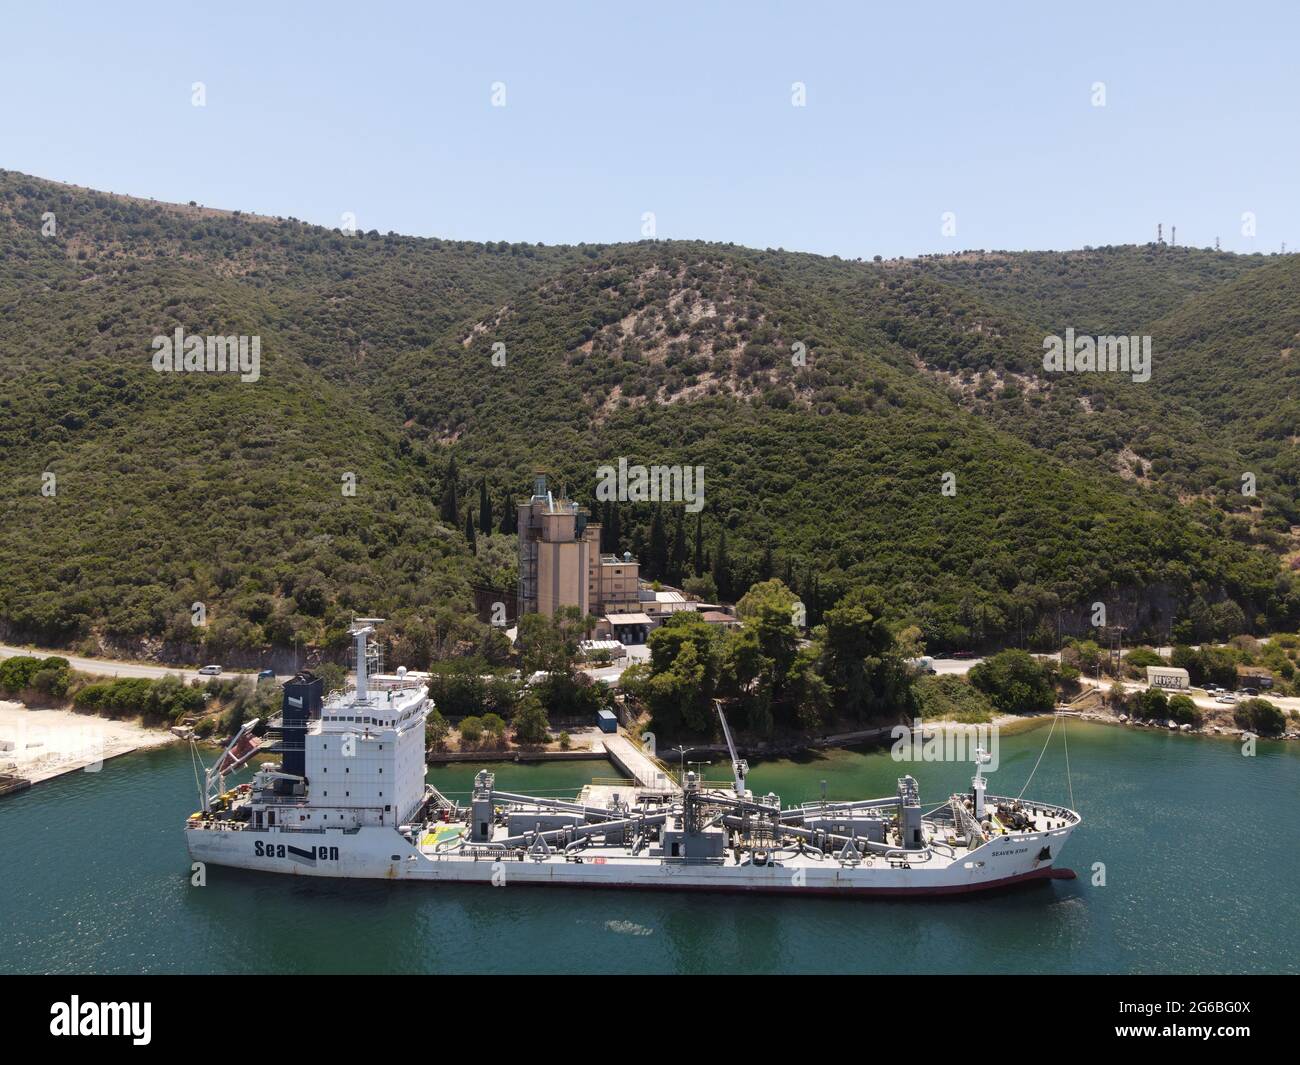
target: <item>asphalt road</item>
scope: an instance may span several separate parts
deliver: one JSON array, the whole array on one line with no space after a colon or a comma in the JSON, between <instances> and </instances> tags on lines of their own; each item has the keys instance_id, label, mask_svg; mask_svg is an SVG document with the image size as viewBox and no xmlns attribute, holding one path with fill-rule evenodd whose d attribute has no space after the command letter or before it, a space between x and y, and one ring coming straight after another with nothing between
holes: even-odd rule
<instances>
[{"instance_id":1,"label":"asphalt road","mask_svg":"<svg viewBox=\"0 0 1300 1065\"><path fill-rule=\"evenodd\" d=\"M5 645L0 645L0 659L23 655L58 656L67 659L71 667L80 672L102 676L159 679L166 676L178 676L187 682L194 679L206 680L211 678L199 674L196 669L152 665L102 658L88 658L71 655L64 651ZM219 679L246 676L254 679L257 671L245 672L224 671Z\"/></svg>"},{"instance_id":2,"label":"asphalt road","mask_svg":"<svg viewBox=\"0 0 1300 1065\"><path fill-rule=\"evenodd\" d=\"M937 674L954 674L963 675L967 673L976 665L984 660L980 658L951 659L935 658L932 662L932 666Z\"/></svg>"},{"instance_id":3,"label":"asphalt road","mask_svg":"<svg viewBox=\"0 0 1300 1065\"><path fill-rule=\"evenodd\" d=\"M1170 690L1167 695L1180 694L1188 695L1196 705L1208 709L1231 709L1234 704L1217 703L1213 696L1199 694L1194 691L1177 692ZM1267 700L1285 712L1296 710L1300 711L1300 698L1276 696L1264 690L1260 697ZM1096 687L1100 687L1104 695L1115 682L1109 678L1099 679L1085 676L1081 680ZM1126 692L1139 692L1147 689L1148 685L1142 681L1123 680L1123 685ZM1239 696L1238 702L1250 697Z\"/></svg>"}]
</instances>

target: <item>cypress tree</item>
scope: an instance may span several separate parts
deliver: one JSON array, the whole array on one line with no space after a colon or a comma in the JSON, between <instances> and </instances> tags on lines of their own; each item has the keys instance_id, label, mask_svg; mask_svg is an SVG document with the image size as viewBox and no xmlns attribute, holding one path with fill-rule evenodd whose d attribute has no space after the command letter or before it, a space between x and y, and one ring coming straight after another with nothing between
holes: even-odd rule
<instances>
[{"instance_id":1,"label":"cypress tree","mask_svg":"<svg viewBox=\"0 0 1300 1065\"><path fill-rule=\"evenodd\" d=\"M511 498L507 492L502 507L502 515L499 532L506 536L517 532L517 513Z\"/></svg>"},{"instance_id":2,"label":"cypress tree","mask_svg":"<svg viewBox=\"0 0 1300 1065\"><path fill-rule=\"evenodd\" d=\"M610 502L609 531L609 552L616 554L620 553L622 542L620 511L616 503Z\"/></svg>"},{"instance_id":3,"label":"cypress tree","mask_svg":"<svg viewBox=\"0 0 1300 1065\"><path fill-rule=\"evenodd\" d=\"M652 576L656 579L661 579L665 576L668 565L668 544L664 527L661 507L656 505L653 514L650 533L650 560L652 571Z\"/></svg>"},{"instance_id":4,"label":"cypress tree","mask_svg":"<svg viewBox=\"0 0 1300 1065\"><path fill-rule=\"evenodd\" d=\"M476 554L477 549L476 538L475 525L472 511L467 508L464 531L466 539L472 553Z\"/></svg>"},{"instance_id":5,"label":"cypress tree","mask_svg":"<svg viewBox=\"0 0 1300 1065\"><path fill-rule=\"evenodd\" d=\"M693 567L695 576L701 576L705 573L707 566L703 545L702 514L702 509L697 515L694 545L694 558Z\"/></svg>"},{"instance_id":6,"label":"cypress tree","mask_svg":"<svg viewBox=\"0 0 1300 1065\"><path fill-rule=\"evenodd\" d=\"M668 579L670 584L680 587L685 569L687 552L684 513L679 510L668 568Z\"/></svg>"},{"instance_id":7,"label":"cypress tree","mask_svg":"<svg viewBox=\"0 0 1300 1065\"><path fill-rule=\"evenodd\" d=\"M486 478L480 480L479 523L479 529L486 536L493 532L493 521L490 501L486 485Z\"/></svg>"},{"instance_id":8,"label":"cypress tree","mask_svg":"<svg viewBox=\"0 0 1300 1065\"><path fill-rule=\"evenodd\" d=\"M720 599L730 603L732 590L731 566L727 551L725 527L720 533L716 554L713 561L713 575Z\"/></svg>"}]
</instances>

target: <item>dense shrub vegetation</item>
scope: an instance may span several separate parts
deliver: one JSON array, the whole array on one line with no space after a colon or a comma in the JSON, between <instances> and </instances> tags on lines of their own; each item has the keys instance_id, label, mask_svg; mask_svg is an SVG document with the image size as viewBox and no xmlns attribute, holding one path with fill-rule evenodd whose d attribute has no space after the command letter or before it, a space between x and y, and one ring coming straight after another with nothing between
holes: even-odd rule
<instances>
[{"instance_id":1,"label":"dense shrub vegetation","mask_svg":"<svg viewBox=\"0 0 1300 1065\"><path fill-rule=\"evenodd\" d=\"M510 497L526 492L535 465L593 505L596 466L618 461L705 467L704 510L632 502L597 506L607 549L636 551L648 575L735 599L775 578L802 604L815 647L790 654L785 634L763 621L732 647L682 632L664 640L655 675L660 713L696 720L710 686L731 684L754 724L866 712L894 688L892 659L862 671L851 656L881 650L870 626L915 627L934 650L1005 643L1044 649L1086 629L1089 604L1102 598L1133 635L1194 642L1300 621L1296 578L1281 567L1297 516L1295 312L1300 260L1140 248L877 264L691 242L560 248L340 233L285 220L160 205L0 172L0 631L48 644L103 646L190 660L275 648L342 652L353 614L389 617L390 658L417 667L454 658L476 659L489 674L508 654L500 633L476 618L474 594L510 592L514 577ZM1066 325L1157 336L1156 377L1149 388L1099 375L1043 381L1041 335ZM260 335L261 379L153 373L151 338L179 327L192 335ZM511 721L473 681L447 674L448 698ZM545 707L585 712L593 695L556 680ZM1256 474L1257 495L1241 494L1241 473ZM56 213L57 233L41 235L45 211Z\"/></svg>"}]
</instances>

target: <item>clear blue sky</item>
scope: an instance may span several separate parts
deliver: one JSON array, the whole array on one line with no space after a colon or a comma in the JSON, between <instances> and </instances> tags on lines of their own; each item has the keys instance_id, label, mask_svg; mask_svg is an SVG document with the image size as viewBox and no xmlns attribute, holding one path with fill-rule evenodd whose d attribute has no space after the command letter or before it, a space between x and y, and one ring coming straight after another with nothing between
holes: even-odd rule
<instances>
[{"instance_id":1,"label":"clear blue sky","mask_svg":"<svg viewBox=\"0 0 1300 1065\"><path fill-rule=\"evenodd\" d=\"M9 4L0 36L0 167L113 191L295 217L331 226L352 211L360 228L467 239L603 243L640 239L643 212L655 213L658 235L869 257L976 248L1059 248L1153 240L1157 221L1178 226L1178 242L1267 251L1300 249L1299 9L1295 3L838 4L526 4L499 0L471 5L174 3L113 5L97 2ZM807 85L807 106L791 106L792 82ZM191 84L206 84L206 107L191 106ZM1240 233L1246 210L1258 217L1253 241ZM491 104L493 82L506 84L506 107ZM1106 107L1092 106L1093 83L1105 82ZM940 232L944 211L956 214L956 236Z\"/></svg>"}]
</instances>

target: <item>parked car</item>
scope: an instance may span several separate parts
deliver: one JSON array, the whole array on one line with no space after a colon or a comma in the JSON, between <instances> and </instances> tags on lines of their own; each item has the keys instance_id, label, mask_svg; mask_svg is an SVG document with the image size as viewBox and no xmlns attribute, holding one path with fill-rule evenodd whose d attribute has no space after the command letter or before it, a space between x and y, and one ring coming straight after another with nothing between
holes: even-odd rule
<instances>
[{"instance_id":1,"label":"parked car","mask_svg":"<svg viewBox=\"0 0 1300 1065\"><path fill-rule=\"evenodd\" d=\"M209 664L199 669L198 672L200 675L211 676L219 676L222 672L222 666L217 664Z\"/></svg>"},{"instance_id":2,"label":"parked car","mask_svg":"<svg viewBox=\"0 0 1300 1065\"><path fill-rule=\"evenodd\" d=\"M966 650L961 650L953 653L951 657L954 659L970 659L974 657L973 652Z\"/></svg>"},{"instance_id":3,"label":"parked car","mask_svg":"<svg viewBox=\"0 0 1300 1065\"><path fill-rule=\"evenodd\" d=\"M1239 690L1238 695L1242 695L1250 697L1257 697L1259 693L1256 688L1248 687Z\"/></svg>"},{"instance_id":4,"label":"parked car","mask_svg":"<svg viewBox=\"0 0 1300 1065\"><path fill-rule=\"evenodd\" d=\"M257 675L258 684L264 680L274 681L276 676L274 670L270 669L263 669Z\"/></svg>"},{"instance_id":5,"label":"parked car","mask_svg":"<svg viewBox=\"0 0 1300 1065\"><path fill-rule=\"evenodd\" d=\"M1215 701L1219 703L1230 704L1237 702L1238 698L1235 694L1228 692L1224 692L1215 698Z\"/></svg>"}]
</instances>

